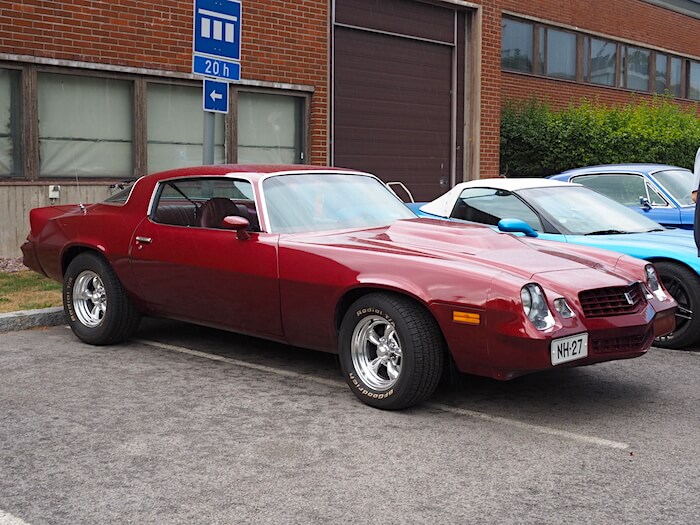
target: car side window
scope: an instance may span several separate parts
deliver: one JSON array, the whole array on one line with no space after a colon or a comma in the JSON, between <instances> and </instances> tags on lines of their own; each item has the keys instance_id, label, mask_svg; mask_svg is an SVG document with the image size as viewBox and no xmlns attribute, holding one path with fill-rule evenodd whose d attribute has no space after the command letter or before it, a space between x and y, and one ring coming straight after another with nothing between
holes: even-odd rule
<instances>
[{"instance_id":1,"label":"car side window","mask_svg":"<svg viewBox=\"0 0 700 525\"><path fill-rule=\"evenodd\" d=\"M228 216L238 216L246 218L250 224L249 231L260 231L251 182L226 177L208 178L200 178L167 180L160 182L150 216L151 220L157 223L178 226L223 229L233 229L230 225L224 224L223 219Z\"/></svg>"},{"instance_id":2,"label":"car side window","mask_svg":"<svg viewBox=\"0 0 700 525\"><path fill-rule=\"evenodd\" d=\"M651 184L647 182L646 185L648 198L652 206L661 207L665 207L670 205L666 200Z\"/></svg>"},{"instance_id":3,"label":"car side window","mask_svg":"<svg viewBox=\"0 0 700 525\"><path fill-rule=\"evenodd\" d=\"M534 229L540 232L544 231L542 223L537 214L515 195L509 191L485 188L468 188L461 193L450 215L451 218L466 220L496 226L500 220L505 218L522 220L528 224Z\"/></svg>"},{"instance_id":4,"label":"car side window","mask_svg":"<svg viewBox=\"0 0 700 525\"><path fill-rule=\"evenodd\" d=\"M653 190L648 192L647 191L648 186L645 180L641 175L633 174L593 174L589 175L583 175L572 178L570 182L576 182L592 189L622 204L629 206L640 206L640 197L649 198L652 204L665 205L665 202L661 196Z\"/></svg>"}]
</instances>

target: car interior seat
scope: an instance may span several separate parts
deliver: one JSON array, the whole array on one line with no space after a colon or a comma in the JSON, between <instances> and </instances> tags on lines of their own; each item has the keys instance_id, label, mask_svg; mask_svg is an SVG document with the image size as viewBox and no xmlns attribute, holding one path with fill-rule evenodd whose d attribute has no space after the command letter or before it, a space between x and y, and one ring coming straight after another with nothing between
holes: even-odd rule
<instances>
[{"instance_id":1,"label":"car interior seat","mask_svg":"<svg viewBox=\"0 0 700 525\"><path fill-rule=\"evenodd\" d=\"M199 210L198 215L198 225L205 228L228 229L234 229L230 226L222 222L226 216L238 216L245 217L238 206L228 198L222 197L215 197L206 201Z\"/></svg>"}]
</instances>

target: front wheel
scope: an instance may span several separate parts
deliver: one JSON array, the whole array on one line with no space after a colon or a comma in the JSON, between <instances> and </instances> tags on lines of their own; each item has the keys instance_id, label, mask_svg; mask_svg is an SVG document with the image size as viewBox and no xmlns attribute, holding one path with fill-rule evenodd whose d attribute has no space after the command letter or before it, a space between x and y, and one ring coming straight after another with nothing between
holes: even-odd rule
<instances>
[{"instance_id":1,"label":"front wheel","mask_svg":"<svg viewBox=\"0 0 700 525\"><path fill-rule=\"evenodd\" d=\"M64 309L68 318L70 327L77 337L89 344L100 345L113 344L127 339L138 327L141 316L131 303L114 271L104 259L95 253L84 252L71 261L64 276L63 289L63 297Z\"/></svg>"},{"instance_id":2,"label":"front wheel","mask_svg":"<svg viewBox=\"0 0 700 525\"><path fill-rule=\"evenodd\" d=\"M671 262L658 262L654 264L664 286L678 304L676 315L676 327L673 332L665 336L657 338L655 345L660 347L676 349L687 347L696 344L700 339L700 278L697 273L679 264Z\"/></svg>"},{"instance_id":3,"label":"front wheel","mask_svg":"<svg viewBox=\"0 0 700 525\"><path fill-rule=\"evenodd\" d=\"M442 335L436 322L423 306L401 296L387 293L371 293L354 302L345 315L340 328L339 354L341 367L344 377L354 394L362 401L371 406L383 409L402 409L424 401L432 395L438 385L443 368L444 348Z\"/></svg>"}]
</instances>

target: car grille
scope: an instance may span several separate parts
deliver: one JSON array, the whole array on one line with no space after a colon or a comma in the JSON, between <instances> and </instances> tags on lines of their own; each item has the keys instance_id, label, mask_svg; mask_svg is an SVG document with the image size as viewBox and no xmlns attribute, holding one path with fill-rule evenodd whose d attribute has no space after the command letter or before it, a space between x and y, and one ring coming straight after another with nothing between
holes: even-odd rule
<instances>
[{"instance_id":1,"label":"car grille","mask_svg":"<svg viewBox=\"0 0 700 525\"><path fill-rule=\"evenodd\" d=\"M630 336L593 340L590 342L592 354L600 354L631 351L642 350L651 346L653 338L653 328L650 328L646 333Z\"/></svg>"},{"instance_id":2,"label":"car grille","mask_svg":"<svg viewBox=\"0 0 700 525\"><path fill-rule=\"evenodd\" d=\"M634 313L641 311L646 304L646 299L640 283L635 283L626 287L611 287L584 291L579 294L579 298L585 317L592 318L619 315Z\"/></svg>"}]
</instances>

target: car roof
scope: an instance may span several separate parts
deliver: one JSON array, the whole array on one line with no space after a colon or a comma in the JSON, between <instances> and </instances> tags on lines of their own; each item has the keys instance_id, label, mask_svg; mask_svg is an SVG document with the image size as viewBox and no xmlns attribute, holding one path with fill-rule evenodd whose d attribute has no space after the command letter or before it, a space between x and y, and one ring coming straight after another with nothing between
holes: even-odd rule
<instances>
[{"instance_id":1,"label":"car roof","mask_svg":"<svg viewBox=\"0 0 700 525\"><path fill-rule=\"evenodd\" d=\"M678 166L652 163L629 163L625 164L612 164L600 165L576 168L564 171L559 175L571 175L595 173L602 173L614 171L617 172L650 173L663 170L681 170L688 171L687 169Z\"/></svg>"},{"instance_id":2,"label":"car roof","mask_svg":"<svg viewBox=\"0 0 700 525\"><path fill-rule=\"evenodd\" d=\"M575 183L572 183L544 178L507 178L499 177L497 178L487 178L474 180L457 184L453 189L454 190L472 187L484 187L514 191L539 187L570 186Z\"/></svg>"},{"instance_id":3,"label":"car roof","mask_svg":"<svg viewBox=\"0 0 700 525\"><path fill-rule=\"evenodd\" d=\"M471 188L484 188L501 189L511 191L518 191L523 189L561 187L581 186L580 184L543 178L485 178L459 183L449 191L436 199L420 207L420 211L440 216L448 216L451 211L458 196L464 189Z\"/></svg>"},{"instance_id":4,"label":"car roof","mask_svg":"<svg viewBox=\"0 0 700 525\"><path fill-rule=\"evenodd\" d=\"M293 173L317 171L323 171L327 173L350 173L365 174L357 170L325 166L293 164L215 164L180 168L153 173L144 177L156 181L174 178L201 176L225 176L238 173L245 174L247 179L256 180L268 175L273 174Z\"/></svg>"}]
</instances>

